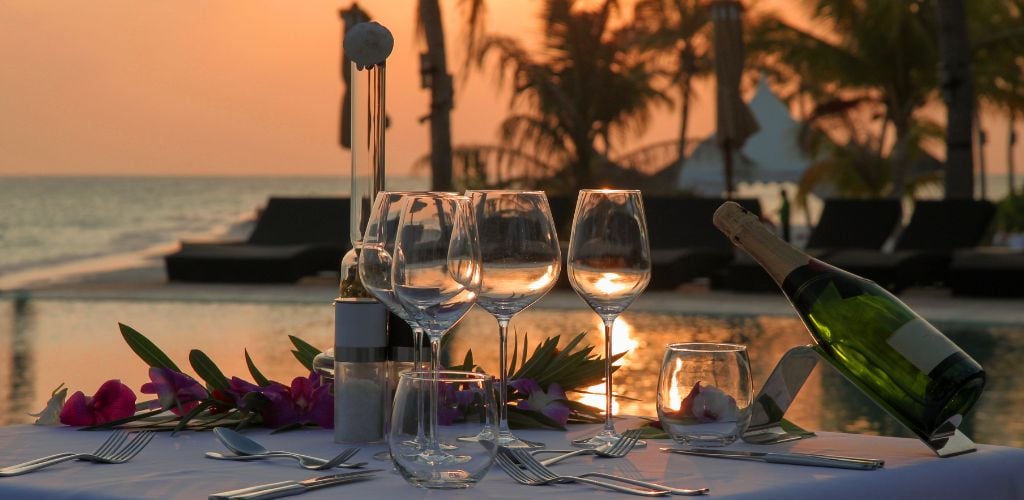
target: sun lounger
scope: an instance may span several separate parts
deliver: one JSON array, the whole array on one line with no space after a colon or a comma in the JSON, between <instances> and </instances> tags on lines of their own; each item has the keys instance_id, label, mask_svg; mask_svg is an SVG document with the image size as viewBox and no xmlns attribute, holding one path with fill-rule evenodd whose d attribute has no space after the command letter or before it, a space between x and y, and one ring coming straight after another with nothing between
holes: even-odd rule
<instances>
[{"instance_id":1,"label":"sun lounger","mask_svg":"<svg viewBox=\"0 0 1024 500\"><path fill-rule=\"evenodd\" d=\"M974 249L955 252L948 271L947 284L954 295L996 297L1024 297L1024 252L1000 248L990 248L986 249Z\"/></svg>"},{"instance_id":2,"label":"sun lounger","mask_svg":"<svg viewBox=\"0 0 1024 500\"><path fill-rule=\"evenodd\" d=\"M715 211L725 200L718 198L649 197L644 199L652 256L652 277L650 289L669 289L701 277L710 277L733 259L733 247L727 238L713 225L712 218ZM734 200L753 213L760 215L760 205L757 199L738 199Z\"/></svg>"},{"instance_id":3,"label":"sun lounger","mask_svg":"<svg viewBox=\"0 0 1024 500\"><path fill-rule=\"evenodd\" d=\"M978 246L987 232L995 211L994 204L984 200L917 200L910 221L898 237L893 252L880 252L861 250L850 250L835 252L823 259L836 266L872 280L897 293L910 285L931 285L943 283L955 250L968 249Z\"/></svg>"},{"instance_id":4,"label":"sun lounger","mask_svg":"<svg viewBox=\"0 0 1024 500\"><path fill-rule=\"evenodd\" d=\"M294 282L303 277L323 271L338 271L341 258L350 246L349 225L349 200L344 198L291 198L273 197L268 202L246 242L197 243L183 242L179 251L164 258L169 281L256 283Z\"/></svg>"},{"instance_id":5,"label":"sun lounger","mask_svg":"<svg viewBox=\"0 0 1024 500\"><path fill-rule=\"evenodd\" d=\"M878 251L892 234L900 221L902 211L900 201L893 199L850 199L832 198L826 200L817 224L812 231L806 245L806 251L814 257L822 259L837 251L856 249ZM735 260L725 267L721 273L712 279L712 288L749 292L759 292L777 290L776 284L762 267L745 252L738 251Z\"/></svg>"}]
</instances>

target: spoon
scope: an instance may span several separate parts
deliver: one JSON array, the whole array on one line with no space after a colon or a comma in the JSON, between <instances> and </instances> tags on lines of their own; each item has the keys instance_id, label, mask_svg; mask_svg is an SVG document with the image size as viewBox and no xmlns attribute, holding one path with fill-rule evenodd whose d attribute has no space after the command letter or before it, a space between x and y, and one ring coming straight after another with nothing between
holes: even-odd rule
<instances>
[{"instance_id":1,"label":"spoon","mask_svg":"<svg viewBox=\"0 0 1024 500\"><path fill-rule=\"evenodd\" d=\"M213 430L214 434L221 443L230 450L238 455L257 457L288 456L306 464L321 465L329 461L322 459L301 454L285 451L270 451L255 441L235 431L225 427L218 427ZM339 464L339 466L348 467L366 465L364 464Z\"/></svg>"}]
</instances>

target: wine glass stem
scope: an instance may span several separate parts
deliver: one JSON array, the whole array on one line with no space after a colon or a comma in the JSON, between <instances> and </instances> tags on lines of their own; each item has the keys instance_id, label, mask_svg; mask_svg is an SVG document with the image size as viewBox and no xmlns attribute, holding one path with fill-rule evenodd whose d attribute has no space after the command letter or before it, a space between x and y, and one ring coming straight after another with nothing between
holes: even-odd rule
<instances>
[{"instance_id":1,"label":"wine glass stem","mask_svg":"<svg viewBox=\"0 0 1024 500\"><path fill-rule=\"evenodd\" d=\"M437 380L440 367L440 337L436 337L432 335L430 339L431 345L431 379L430 388L431 392L429 397L430 403L430 413L429 417L430 427L430 438L429 440L431 448L435 450L440 450L440 444L438 440L438 423L437 418L439 389Z\"/></svg>"},{"instance_id":2,"label":"wine glass stem","mask_svg":"<svg viewBox=\"0 0 1024 500\"><path fill-rule=\"evenodd\" d=\"M422 342L424 333L421 327L412 328L414 340L413 341L413 370L421 370L423 361L422 358ZM416 442L421 445L426 442L425 432L423 419L417 419L417 435ZM417 391L417 412L422 411L423 407L422 391Z\"/></svg>"},{"instance_id":3,"label":"wine glass stem","mask_svg":"<svg viewBox=\"0 0 1024 500\"><path fill-rule=\"evenodd\" d=\"M509 319L498 318L499 334L499 371L500 375L499 392L499 431L505 433L510 432L508 420L507 399L507 380L509 369L507 365L507 336Z\"/></svg>"},{"instance_id":4,"label":"wine glass stem","mask_svg":"<svg viewBox=\"0 0 1024 500\"><path fill-rule=\"evenodd\" d=\"M412 328L413 338L413 370L419 370L422 366L423 362L422 355L422 344L424 332L422 328L416 327L418 328Z\"/></svg>"},{"instance_id":5,"label":"wine glass stem","mask_svg":"<svg viewBox=\"0 0 1024 500\"><path fill-rule=\"evenodd\" d=\"M605 388L606 398L605 405L606 415L604 429L607 432L615 433L615 429L612 417L613 396L612 387L612 340L613 324L616 318L604 319L605 343Z\"/></svg>"}]
</instances>

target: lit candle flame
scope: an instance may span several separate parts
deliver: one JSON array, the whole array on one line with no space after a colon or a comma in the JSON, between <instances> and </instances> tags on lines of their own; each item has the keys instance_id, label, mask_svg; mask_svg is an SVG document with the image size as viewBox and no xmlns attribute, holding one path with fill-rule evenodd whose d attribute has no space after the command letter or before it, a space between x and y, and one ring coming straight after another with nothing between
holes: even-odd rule
<instances>
[{"instance_id":1,"label":"lit candle flame","mask_svg":"<svg viewBox=\"0 0 1024 500\"><path fill-rule=\"evenodd\" d=\"M668 408L672 410L676 410L681 408L683 396L680 393L677 374L682 368L682 359L675 359L675 366L671 373L671 383L669 393L669 404Z\"/></svg>"}]
</instances>

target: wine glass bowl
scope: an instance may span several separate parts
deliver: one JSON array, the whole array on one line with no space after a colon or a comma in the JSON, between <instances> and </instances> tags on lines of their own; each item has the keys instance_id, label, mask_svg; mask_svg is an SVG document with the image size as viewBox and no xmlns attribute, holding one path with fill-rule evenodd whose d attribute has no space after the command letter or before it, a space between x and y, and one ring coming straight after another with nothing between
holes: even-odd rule
<instances>
[{"instance_id":1,"label":"wine glass bowl","mask_svg":"<svg viewBox=\"0 0 1024 500\"><path fill-rule=\"evenodd\" d=\"M539 443L531 443L516 438L509 429L507 410L507 338L508 326L513 316L536 302L553 287L561 271L561 253L553 219L546 196L543 191L471 190L466 193L470 197L479 241L479 281L473 286L477 294L477 303L497 319L499 333L499 428L495 440L498 445L515 448L544 446Z\"/></svg>"},{"instance_id":2,"label":"wine glass bowl","mask_svg":"<svg viewBox=\"0 0 1024 500\"><path fill-rule=\"evenodd\" d=\"M567 258L567 272L571 286L579 295L603 320L605 333L605 378L606 400L604 429L594 437L574 442L577 446L596 447L615 442L621 437L616 433L612 419L612 380L611 369L612 347L612 327L615 320L647 287L651 273L651 257L641 193L636 190L581 190L577 202Z\"/></svg>"}]
</instances>

